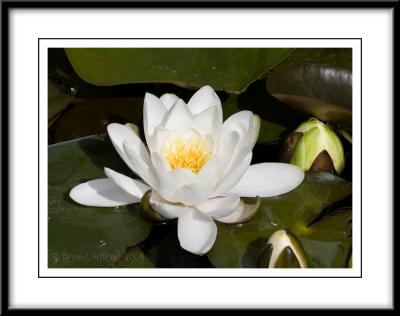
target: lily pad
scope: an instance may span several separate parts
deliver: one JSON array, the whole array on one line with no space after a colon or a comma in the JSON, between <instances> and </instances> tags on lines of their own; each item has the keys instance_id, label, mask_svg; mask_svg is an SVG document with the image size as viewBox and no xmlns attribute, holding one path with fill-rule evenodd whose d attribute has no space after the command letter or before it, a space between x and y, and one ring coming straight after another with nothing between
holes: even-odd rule
<instances>
[{"instance_id":1,"label":"lily pad","mask_svg":"<svg viewBox=\"0 0 400 316\"><path fill-rule=\"evenodd\" d=\"M295 49L291 48L201 48L66 48L66 53L76 73L84 80L92 84L102 86L132 83L166 82L198 87L209 84L218 90L237 93L243 91L246 86L290 54Z\"/></svg>"},{"instance_id":2,"label":"lily pad","mask_svg":"<svg viewBox=\"0 0 400 316\"><path fill-rule=\"evenodd\" d=\"M273 72L268 73L267 78L267 89L269 93L279 100L290 105L294 108L316 117L325 122L331 122L350 130L352 126L352 72L348 70L328 65L312 64L294 64L277 69Z\"/></svg>"},{"instance_id":3,"label":"lily pad","mask_svg":"<svg viewBox=\"0 0 400 316\"><path fill-rule=\"evenodd\" d=\"M351 239L345 239L341 241L334 242L334 241L329 242L316 240L305 238L299 238L307 255L308 260L311 268L347 268L346 262L347 262L349 254L351 251Z\"/></svg>"},{"instance_id":4,"label":"lily pad","mask_svg":"<svg viewBox=\"0 0 400 316\"><path fill-rule=\"evenodd\" d=\"M48 80L48 116L49 128L55 120L64 109L73 101L74 97L66 93L59 88L50 80Z\"/></svg>"},{"instance_id":5,"label":"lily pad","mask_svg":"<svg viewBox=\"0 0 400 316\"><path fill-rule=\"evenodd\" d=\"M120 260L127 247L135 246L147 237L152 227L151 223L144 221L140 216L139 204L113 208L97 208L78 205L69 198L69 193L72 188L80 183L99 178L105 178L103 168L106 166L130 176L133 176L118 155L106 136L93 136L48 146L48 252L49 256L48 267L64 268L69 267L82 268L87 267L94 268L111 267Z\"/></svg>"},{"instance_id":6,"label":"lily pad","mask_svg":"<svg viewBox=\"0 0 400 316\"><path fill-rule=\"evenodd\" d=\"M351 71L352 69L352 48L297 48L292 54L285 59L279 64L274 67L274 70L277 70L288 65L297 64L310 64L308 63L329 65L331 66L338 67Z\"/></svg>"},{"instance_id":7,"label":"lily pad","mask_svg":"<svg viewBox=\"0 0 400 316\"><path fill-rule=\"evenodd\" d=\"M165 82L172 83L182 86L196 88L208 84L219 90L237 94L243 92L247 86L275 67L295 62L305 62L312 60L317 63L327 63L347 66L351 60L351 49L333 49L315 48L311 49L299 48L65 48L69 60L76 73L85 81L94 85L105 86L132 83L156 83Z\"/></svg>"},{"instance_id":8,"label":"lily pad","mask_svg":"<svg viewBox=\"0 0 400 316\"><path fill-rule=\"evenodd\" d=\"M154 268L153 264L150 260L137 245L136 247L131 247L126 249L125 253L121 256L120 260L116 263L115 267L118 268Z\"/></svg>"},{"instance_id":9,"label":"lily pad","mask_svg":"<svg viewBox=\"0 0 400 316\"><path fill-rule=\"evenodd\" d=\"M208 254L210 261L217 267L257 267L257 258L271 234L280 229L287 228L299 237L312 266L321 267L338 267L345 266L345 262L341 262L337 257L344 260L347 258L349 248L352 240L347 233L349 229L349 217L342 214L329 216L309 226L322 210L329 205L341 200L351 194L351 184L343 179L327 173L319 172L308 172L306 176L304 182L294 190L286 194L271 198L263 198L261 206L256 215L247 223L236 225L229 225L218 223L218 230L217 239L212 249ZM320 248L326 247L331 255L326 257L325 251L313 251L314 244Z\"/></svg>"}]
</instances>

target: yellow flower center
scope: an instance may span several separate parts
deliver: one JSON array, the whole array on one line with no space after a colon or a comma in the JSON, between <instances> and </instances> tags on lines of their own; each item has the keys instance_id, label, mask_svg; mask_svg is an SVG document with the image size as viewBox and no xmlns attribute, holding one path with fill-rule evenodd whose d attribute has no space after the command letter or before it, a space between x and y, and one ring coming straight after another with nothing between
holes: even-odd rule
<instances>
[{"instance_id":1,"label":"yellow flower center","mask_svg":"<svg viewBox=\"0 0 400 316\"><path fill-rule=\"evenodd\" d=\"M179 137L172 142L169 142L164 148L164 156L172 169L178 168L182 168L189 169L194 173L198 173L206 162L211 158L212 154L208 150L206 142L201 138L196 137L190 138L186 140L182 137Z\"/></svg>"}]
</instances>

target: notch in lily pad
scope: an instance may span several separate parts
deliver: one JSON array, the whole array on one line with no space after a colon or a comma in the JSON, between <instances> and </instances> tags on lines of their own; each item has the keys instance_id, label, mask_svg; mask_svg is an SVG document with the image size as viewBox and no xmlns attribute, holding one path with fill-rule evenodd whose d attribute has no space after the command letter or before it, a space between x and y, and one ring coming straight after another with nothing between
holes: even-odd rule
<instances>
[{"instance_id":1,"label":"notch in lily pad","mask_svg":"<svg viewBox=\"0 0 400 316\"><path fill-rule=\"evenodd\" d=\"M322 171L329 172L333 174L339 174L344 170L345 160L343 146L340 139L332 129L322 122L315 118L311 118L303 123L292 133L287 138L283 146L281 156L281 161L293 164L299 167L304 171Z\"/></svg>"},{"instance_id":2,"label":"notch in lily pad","mask_svg":"<svg viewBox=\"0 0 400 316\"><path fill-rule=\"evenodd\" d=\"M297 237L287 229L282 229L273 233L269 239L264 250L258 260L258 267L263 268L308 268L308 262L303 248Z\"/></svg>"}]
</instances>

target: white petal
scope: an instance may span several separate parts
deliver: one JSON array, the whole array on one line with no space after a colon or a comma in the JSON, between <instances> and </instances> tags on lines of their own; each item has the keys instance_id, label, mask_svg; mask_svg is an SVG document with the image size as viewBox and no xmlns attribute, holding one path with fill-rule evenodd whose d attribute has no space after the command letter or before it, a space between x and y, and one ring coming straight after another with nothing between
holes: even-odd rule
<instances>
[{"instance_id":1,"label":"white petal","mask_svg":"<svg viewBox=\"0 0 400 316\"><path fill-rule=\"evenodd\" d=\"M219 118L217 108L215 107L211 107L207 109L196 115L194 119L196 124L197 129L204 135L210 134L211 135L216 139L220 139L222 124Z\"/></svg>"},{"instance_id":2,"label":"white petal","mask_svg":"<svg viewBox=\"0 0 400 316\"><path fill-rule=\"evenodd\" d=\"M123 125L115 123L107 125L108 134L114 146L121 157L130 168L136 173L135 167L132 163L128 158L123 147L124 142L127 142L142 160L147 164L151 162L150 156L145 146L139 137L129 128Z\"/></svg>"},{"instance_id":3,"label":"white petal","mask_svg":"<svg viewBox=\"0 0 400 316\"><path fill-rule=\"evenodd\" d=\"M158 152L154 152L151 154L152 162L153 166L158 170L161 172L169 172L171 169L170 165L167 162L163 156L161 156Z\"/></svg>"},{"instance_id":4,"label":"white petal","mask_svg":"<svg viewBox=\"0 0 400 316\"><path fill-rule=\"evenodd\" d=\"M150 162L146 162L140 157L140 153L138 153L136 147L125 141L123 144L123 149L128 161L130 166L133 171L137 174L149 185L153 187L155 183L155 179L154 172L152 168L152 164L150 159Z\"/></svg>"},{"instance_id":5,"label":"white petal","mask_svg":"<svg viewBox=\"0 0 400 316\"><path fill-rule=\"evenodd\" d=\"M190 169L180 168L176 168L171 170L168 172L168 177L177 184L178 187L189 184L191 184L198 181L196 176Z\"/></svg>"},{"instance_id":6,"label":"white petal","mask_svg":"<svg viewBox=\"0 0 400 316\"><path fill-rule=\"evenodd\" d=\"M161 126L160 126L155 129L153 134L148 141L148 145L151 152L158 152L159 154L162 152L162 148L165 141L169 139L175 137L173 136L178 137L179 133L175 131L167 129Z\"/></svg>"},{"instance_id":7,"label":"white petal","mask_svg":"<svg viewBox=\"0 0 400 316\"><path fill-rule=\"evenodd\" d=\"M139 199L141 199L144 193L150 189L151 188L142 182L133 179L108 168L104 168L105 173L107 177L113 180L121 189Z\"/></svg>"},{"instance_id":8,"label":"white petal","mask_svg":"<svg viewBox=\"0 0 400 316\"><path fill-rule=\"evenodd\" d=\"M233 154L237 145L239 140L239 136L238 132L234 131L231 131L225 138L222 142L221 146L218 151L217 156L219 158L221 165L220 176L222 177L229 168L232 163L233 159L235 158Z\"/></svg>"},{"instance_id":9,"label":"white petal","mask_svg":"<svg viewBox=\"0 0 400 316\"><path fill-rule=\"evenodd\" d=\"M217 227L213 219L198 211L194 209L190 209L178 218L178 238L180 242L181 247L186 250L190 252L195 254L202 255L208 252L212 247L216 239L217 233Z\"/></svg>"},{"instance_id":10,"label":"white petal","mask_svg":"<svg viewBox=\"0 0 400 316\"><path fill-rule=\"evenodd\" d=\"M196 183L188 184L181 187L174 192L173 196L173 200L181 203L188 206L192 206L200 203L208 198L212 194L214 186L212 184L205 182L198 182Z\"/></svg>"},{"instance_id":11,"label":"white petal","mask_svg":"<svg viewBox=\"0 0 400 316\"><path fill-rule=\"evenodd\" d=\"M196 130L192 128L188 129L183 132L179 132L175 130L168 129L160 126L155 131L151 139L152 146L150 146L151 152L157 152L162 155L164 150L165 150L165 146L170 147L175 141L179 139L183 139L184 141L189 140L192 138L201 138L202 135ZM207 136L205 137L206 145L213 144L213 139L210 143ZM209 149L210 150L214 149L212 145Z\"/></svg>"},{"instance_id":12,"label":"white petal","mask_svg":"<svg viewBox=\"0 0 400 316\"><path fill-rule=\"evenodd\" d=\"M210 159L201 169L197 177L198 177L198 181L204 181L209 183L210 184L215 187L218 182L220 178L220 170L221 166L220 159L217 157L213 157L215 158Z\"/></svg>"},{"instance_id":13,"label":"white petal","mask_svg":"<svg viewBox=\"0 0 400 316\"><path fill-rule=\"evenodd\" d=\"M138 126L132 123L126 123L125 126L127 127L135 134L139 137L140 133Z\"/></svg>"},{"instance_id":14,"label":"white petal","mask_svg":"<svg viewBox=\"0 0 400 316\"><path fill-rule=\"evenodd\" d=\"M139 202L140 200L133 196L128 194L115 184L113 180L106 178L108 179L102 179L92 180L78 185L71 190L69 196L70 194L71 199L80 204L88 206L101 207L113 207L126 205Z\"/></svg>"},{"instance_id":15,"label":"white petal","mask_svg":"<svg viewBox=\"0 0 400 316\"><path fill-rule=\"evenodd\" d=\"M154 186L161 196L166 200L173 203L180 203L191 206L201 202L208 198L213 191L219 179L219 163L218 158L213 158L203 166L199 174L194 174L191 170L182 168L171 169L170 171L164 172L158 169L156 171L158 183Z\"/></svg>"},{"instance_id":16,"label":"white petal","mask_svg":"<svg viewBox=\"0 0 400 316\"><path fill-rule=\"evenodd\" d=\"M167 93L167 94L162 95L160 98L160 100L164 105L167 110L171 110L169 109L180 99L174 94Z\"/></svg>"},{"instance_id":17,"label":"white petal","mask_svg":"<svg viewBox=\"0 0 400 316\"><path fill-rule=\"evenodd\" d=\"M214 218L226 217L238 208L240 201L240 197L237 195L231 195L229 196L212 198L205 201L195 206L198 210Z\"/></svg>"},{"instance_id":18,"label":"white petal","mask_svg":"<svg viewBox=\"0 0 400 316\"><path fill-rule=\"evenodd\" d=\"M184 132L185 130L192 129L194 125L193 117L186 104L182 100L178 100L176 104L172 108L169 113L163 126L168 129L172 129L180 132Z\"/></svg>"},{"instance_id":19,"label":"white petal","mask_svg":"<svg viewBox=\"0 0 400 316\"><path fill-rule=\"evenodd\" d=\"M218 96L214 91L212 87L207 85L198 90L192 97L188 102L188 106L192 114L196 115L201 112L210 107L217 107L218 116L221 123L223 121L221 102Z\"/></svg>"},{"instance_id":20,"label":"white petal","mask_svg":"<svg viewBox=\"0 0 400 316\"><path fill-rule=\"evenodd\" d=\"M219 147L220 140L216 139L211 135L205 135L203 138L204 141L206 145L207 151L211 153L213 157L216 153Z\"/></svg>"},{"instance_id":21,"label":"white petal","mask_svg":"<svg viewBox=\"0 0 400 316\"><path fill-rule=\"evenodd\" d=\"M257 115L253 115L253 126L249 142L249 148L253 148L257 141L259 135L261 124L261 120L259 116Z\"/></svg>"},{"instance_id":22,"label":"white petal","mask_svg":"<svg viewBox=\"0 0 400 316\"><path fill-rule=\"evenodd\" d=\"M230 189L238 183L245 173L249 166L251 162L252 156L252 152L247 149L248 148L243 148L240 153L236 156L234 161L229 169L225 174L218 185L214 192L212 196L217 196L226 194Z\"/></svg>"},{"instance_id":23,"label":"white petal","mask_svg":"<svg viewBox=\"0 0 400 316\"><path fill-rule=\"evenodd\" d=\"M179 189L186 185L190 185L198 181L198 178L191 171L187 169L177 168L178 169L173 169L168 172L164 172L156 169L156 173L158 181L154 187L161 196L166 200L173 203L181 203L182 201L175 194Z\"/></svg>"},{"instance_id":24,"label":"white petal","mask_svg":"<svg viewBox=\"0 0 400 316\"><path fill-rule=\"evenodd\" d=\"M221 217L217 219L220 222L228 224L242 223L249 220L254 214L258 211L259 205L251 204L247 204L242 201L241 200L237 208L231 213L227 216L225 217Z\"/></svg>"},{"instance_id":25,"label":"white petal","mask_svg":"<svg viewBox=\"0 0 400 316\"><path fill-rule=\"evenodd\" d=\"M228 134L230 131L235 130L239 127L244 130L248 131L253 124L254 122L254 117L252 112L250 111L240 111L230 116L223 124L223 131L224 135Z\"/></svg>"},{"instance_id":26,"label":"white petal","mask_svg":"<svg viewBox=\"0 0 400 316\"><path fill-rule=\"evenodd\" d=\"M280 163L261 163L259 164L251 165L238 183L233 188L229 190L229 194L238 194L243 197L253 197L257 196L264 197L272 197L286 193L292 190L302 183L304 176L304 172L296 166L290 164Z\"/></svg>"},{"instance_id":27,"label":"white petal","mask_svg":"<svg viewBox=\"0 0 400 316\"><path fill-rule=\"evenodd\" d=\"M153 133L155 128L160 125L163 120L165 115L167 114L167 110L163 103L155 96L147 92L144 99L143 118L144 132L146 139L147 143L149 143L149 138Z\"/></svg>"},{"instance_id":28,"label":"white petal","mask_svg":"<svg viewBox=\"0 0 400 316\"><path fill-rule=\"evenodd\" d=\"M180 216L185 212L190 210L190 207L185 206L181 204L171 203L168 202L163 199L162 198L159 194L153 191L150 197L150 202L153 208L164 217L167 218L171 219L176 218Z\"/></svg>"},{"instance_id":29,"label":"white petal","mask_svg":"<svg viewBox=\"0 0 400 316\"><path fill-rule=\"evenodd\" d=\"M241 111L236 113L231 116L223 123L222 130L222 139L224 139L230 132L234 131L238 132L239 136L239 144L245 145L251 149L250 144L251 146L254 138L253 133L254 135L254 116L252 112L248 111Z\"/></svg>"}]
</instances>

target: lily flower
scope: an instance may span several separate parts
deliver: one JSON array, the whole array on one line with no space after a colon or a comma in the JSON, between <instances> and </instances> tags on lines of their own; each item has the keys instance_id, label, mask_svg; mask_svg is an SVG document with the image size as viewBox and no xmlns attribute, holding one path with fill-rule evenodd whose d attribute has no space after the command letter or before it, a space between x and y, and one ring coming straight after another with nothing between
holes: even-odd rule
<instances>
[{"instance_id":1,"label":"lily flower","mask_svg":"<svg viewBox=\"0 0 400 316\"><path fill-rule=\"evenodd\" d=\"M109 136L116 150L124 161L141 179L134 179L107 168L103 169L107 178L94 180L78 185L71 190L70 197L78 203L89 206L106 207L114 207L140 202L146 191L151 190L150 203L153 209L163 217L169 219L178 218L178 237L181 247L194 254L203 255L211 249L217 237L217 226L214 220L226 223L238 223L249 219L251 210L239 197L271 197L291 191L303 181L304 173L301 169L293 165L284 163L265 163L250 165L252 157L252 150L257 140L260 127L260 118L249 111L241 111L231 116L224 123L220 99L210 86L205 86L194 94L187 104L174 94L165 94L159 98L149 93L145 95L143 120L146 146L132 128L119 124L110 124L107 128Z\"/></svg>"}]
</instances>

